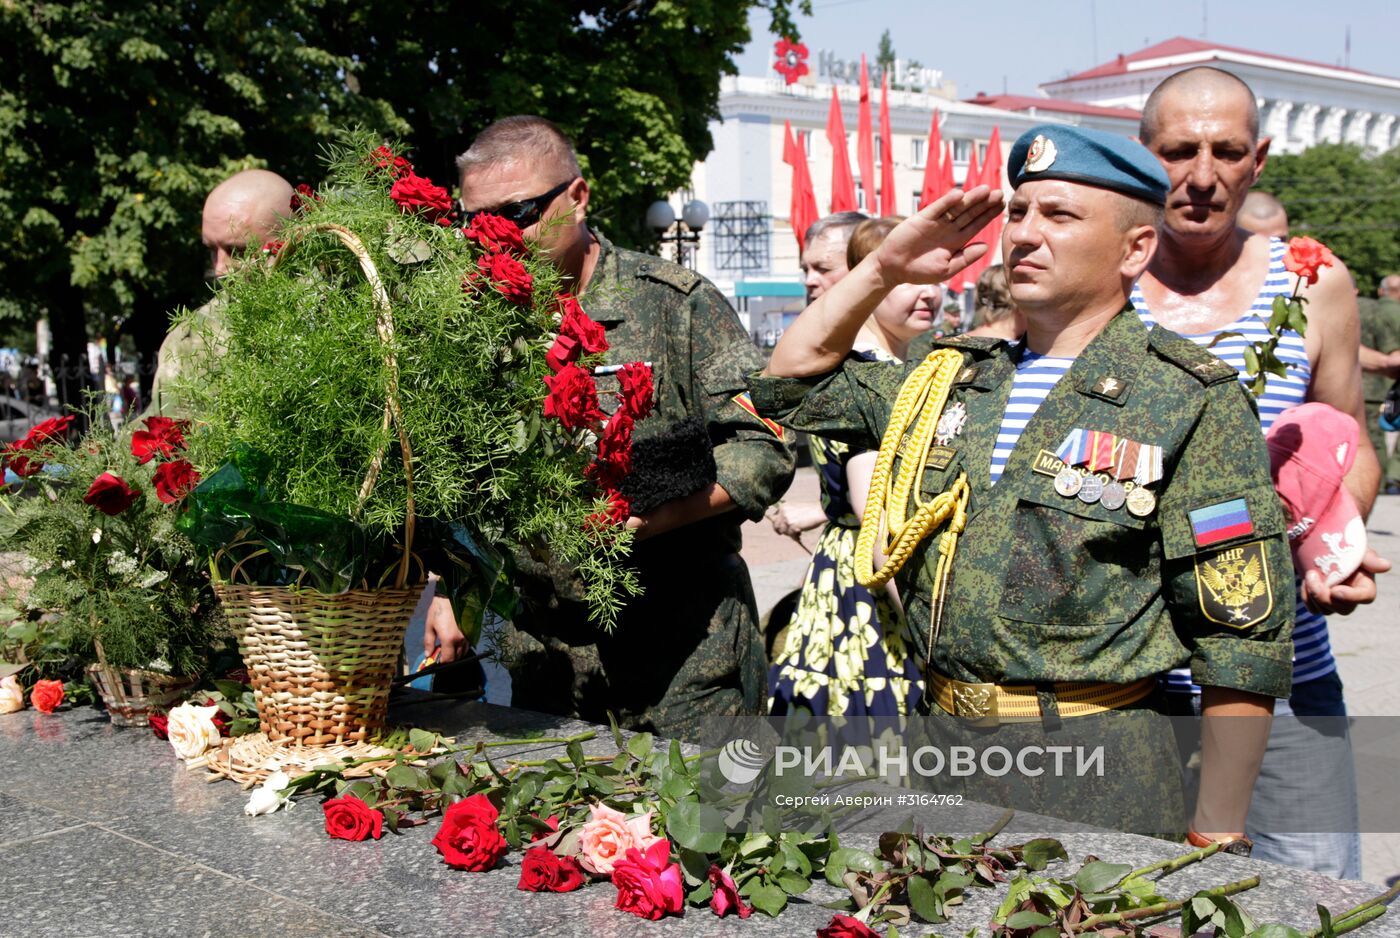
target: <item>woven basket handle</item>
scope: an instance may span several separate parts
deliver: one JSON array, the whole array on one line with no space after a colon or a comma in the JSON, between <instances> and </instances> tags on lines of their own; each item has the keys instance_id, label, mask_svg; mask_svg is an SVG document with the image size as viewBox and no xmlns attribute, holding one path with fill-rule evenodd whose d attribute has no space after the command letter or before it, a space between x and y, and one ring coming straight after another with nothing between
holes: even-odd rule
<instances>
[{"instance_id":1,"label":"woven basket handle","mask_svg":"<svg viewBox=\"0 0 1400 938\"><path fill-rule=\"evenodd\" d=\"M394 326L388 292L368 251L355 233L343 226L330 223L320 223L309 226L312 230L328 233L339 239L356 257L371 288L376 310L376 329L385 350L385 361L388 378L386 385L386 399L381 431L389 430L391 423L397 431L405 473L406 509L403 550L395 580L395 589L404 589L411 566L411 552L415 526L415 514L413 488L412 452L403 423L398 398L399 371L393 350ZM381 470L386 447L382 445L372 459L358 496L355 512L356 517L371 493ZM293 250L294 242L288 244L279 252L273 263L274 268Z\"/></svg>"}]
</instances>

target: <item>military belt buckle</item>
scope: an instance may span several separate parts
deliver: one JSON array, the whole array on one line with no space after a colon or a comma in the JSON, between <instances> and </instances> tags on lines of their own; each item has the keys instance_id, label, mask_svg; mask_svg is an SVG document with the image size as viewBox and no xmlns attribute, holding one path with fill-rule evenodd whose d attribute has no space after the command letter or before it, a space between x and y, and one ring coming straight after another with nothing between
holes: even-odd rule
<instances>
[{"instance_id":1,"label":"military belt buckle","mask_svg":"<svg viewBox=\"0 0 1400 938\"><path fill-rule=\"evenodd\" d=\"M996 726L1000 724L997 702L997 685L993 683L970 683L955 681L950 681L952 693L953 715L979 726Z\"/></svg>"}]
</instances>

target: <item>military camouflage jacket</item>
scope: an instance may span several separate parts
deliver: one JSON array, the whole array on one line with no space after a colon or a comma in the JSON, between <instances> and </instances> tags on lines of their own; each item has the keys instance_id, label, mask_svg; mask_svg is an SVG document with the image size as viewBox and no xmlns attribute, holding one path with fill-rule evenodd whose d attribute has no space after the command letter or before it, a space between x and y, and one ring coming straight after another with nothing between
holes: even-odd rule
<instances>
[{"instance_id":1,"label":"military camouflage jacket","mask_svg":"<svg viewBox=\"0 0 1400 938\"><path fill-rule=\"evenodd\" d=\"M723 295L699 274L658 257L617 248L595 231L602 252L580 303L589 316L606 327L610 362L647 361L652 364L657 414L638 424L638 436L692 415L704 417L714 449L718 483L730 495L738 510L687 528L687 534L717 536L734 552L741 547L739 525L744 518L759 519L788 487L796 464L790 432L753 414L747 393L746 374L762 366L764 360ZM610 412L617 406L617 378L604 375L597 380L602 406Z\"/></svg>"},{"instance_id":2,"label":"military camouflage jacket","mask_svg":"<svg viewBox=\"0 0 1400 938\"><path fill-rule=\"evenodd\" d=\"M1386 297L1361 304L1360 313L1361 345L1386 354L1400 349L1400 301ZM1363 373L1364 400L1371 403L1381 403L1394 380L1380 374Z\"/></svg>"},{"instance_id":3,"label":"military camouflage jacket","mask_svg":"<svg viewBox=\"0 0 1400 938\"><path fill-rule=\"evenodd\" d=\"M204 330L208 328L215 343L221 342L225 335L223 320L225 301L215 296L194 312L194 321L176 323L165 337L158 352L157 365L146 415L189 416L183 401L179 401L173 385L176 378L186 374L196 361L222 354L221 347L208 345L209 341L204 335Z\"/></svg>"},{"instance_id":4,"label":"military camouflage jacket","mask_svg":"<svg viewBox=\"0 0 1400 938\"><path fill-rule=\"evenodd\" d=\"M949 402L962 401L968 417L959 435L929 455L921 490L932 497L966 472L971 491L967 527L957 545L943 619L931 658L932 668L958 680L978 682L1095 681L1126 683L1190 662L1195 681L1285 698L1291 691L1293 576L1280 504L1270 482L1269 464L1254 408L1233 370L1206 351L1160 327L1149 333L1130 308L1109 322L1050 393L1020 438L997 485L990 482L990 459L1012 386L1015 367L1007 345L998 339L953 337L934 344L963 351L965 364ZM784 424L872 448L879 445L902 380L917 362L899 366L848 361L832 374L806 379L750 378L757 411ZM1155 510L1143 517L1056 493L1054 452L1075 428L1110 432L1131 441L1162 446L1163 477L1148 487L1156 496ZM900 589L925 656L931 635L930 600L937 532L919 548L900 574ZM1220 505L1247 512L1248 524L1223 541L1198 532Z\"/></svg>"}]
</instances>

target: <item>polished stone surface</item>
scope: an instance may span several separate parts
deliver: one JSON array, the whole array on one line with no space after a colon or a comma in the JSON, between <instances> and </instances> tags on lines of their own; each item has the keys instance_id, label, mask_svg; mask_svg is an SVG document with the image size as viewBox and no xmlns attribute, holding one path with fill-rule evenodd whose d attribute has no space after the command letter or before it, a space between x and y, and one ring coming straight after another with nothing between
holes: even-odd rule
<instances>
[{"instance_id":1,"label":"polished stone surface","mask_svg":"<svg viewBox=\"0 0 1400 938\"><path fill-rule=\"evenodd\" d=\"M370 843L329 841L315 799L269 817L250 818L241 814L246 795L235 784L184 770L167 745L143 729L116 729L97 711L86 708L46 716L30 711L0 717L0 910L0 935L12 926L27 938L81 935L547 935L700 935L789 936L814 934L833 914L819 904L841 896L823 883L790 906L780 919L717 920L704 908L688 909L685 916L651 924L612 909L615 891L606 883L561 896L518 892L518 854L510 854L499 868L483 875L455 872L442 864L430 843L436 822ZM1161 891L1174 896L1259 873L1264 885L1242 897L1242 904L1259 921L1283 921L1311 929L1319 901L1339 912L1380 892L1374 885L1342 882L1234 857L1218 857L1167 878ZM513 738L527 731L578 732L583 724L499 707L417 699L398 703L395 720L455 734L461 743L476 738ZM1138 865L1185 851L1183 846L1133 835L1078 833L1061 835L1076 864L1087 855ZM1001 891L974 890L950 924L902 930L914 934L957 934L986 923ZM1400 934L1400 928L1383 919L1357 932L1360 937ZM1028 839L1035 831L1018 832L1034 819L1022 818L1003 837L1008 843ZM611 752L610 735L602 729L586 750Z\"/></svg>"}]
</instances>

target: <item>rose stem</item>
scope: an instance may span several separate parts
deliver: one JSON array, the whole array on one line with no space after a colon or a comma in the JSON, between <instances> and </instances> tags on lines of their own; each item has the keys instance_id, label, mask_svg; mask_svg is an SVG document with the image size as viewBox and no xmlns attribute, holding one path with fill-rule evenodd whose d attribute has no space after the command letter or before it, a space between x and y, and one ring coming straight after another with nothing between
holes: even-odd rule
<instances>
[{"instance_id":1,"label":"rose stem","mask_svg":"<svg viewBox=\"0 0 1400 938\"><path fill-rule=\"evenodd\" d=\"M1257 887L1261 881L1257 875L1246 879L1201 891L1186 899L1172 901L1125 911L1092 916L1079 923L1073 930L1077 933L1082 933L1102 924L1115 923L1177 911L1193 898L1200 896L1228 896Z\"/></svg>"}]
</instances>

